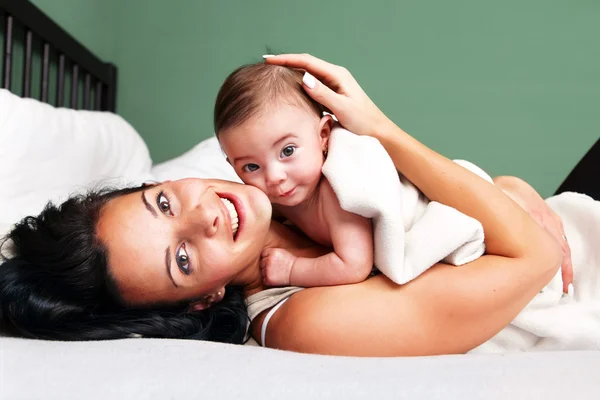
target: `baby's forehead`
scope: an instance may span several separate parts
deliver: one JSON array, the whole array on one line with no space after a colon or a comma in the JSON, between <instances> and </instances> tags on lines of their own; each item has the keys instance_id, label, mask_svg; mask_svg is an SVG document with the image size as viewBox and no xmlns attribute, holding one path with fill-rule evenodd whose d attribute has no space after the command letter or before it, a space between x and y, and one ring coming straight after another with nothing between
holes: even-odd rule
<instances>
[{"instance_id":1,"label":"baby's forehead","mask_svg":"<svg viewBox=\"0 0 600 400\"><path fill-rule=\"evenodd\" d=\"M306 105L298 101L288 100L282 100L280 101L269 101L265 102L251 115L238 125L234 126L223 132L218 136L222 137L226 136L227 132L249 133L253 128L260 127L267 127L274 128L278 126L293 125L299 122L311 121L317 118L317 115Z\"/></svg>"},{"instance_id":2,"label":"baby's forehead","mask_svg":"<svg viewBox=\"0 0 600 400\"><path fill-rule=\"evenodd\" d=\"M281 88L276 91L263 90L257 91L250 96L248 100L256 105L255 114L261 114L265 112L271 112L275 109L283 107L291 107L300 109L314 113L304 96L291 88Z\"/></svg>"}]
</instances>

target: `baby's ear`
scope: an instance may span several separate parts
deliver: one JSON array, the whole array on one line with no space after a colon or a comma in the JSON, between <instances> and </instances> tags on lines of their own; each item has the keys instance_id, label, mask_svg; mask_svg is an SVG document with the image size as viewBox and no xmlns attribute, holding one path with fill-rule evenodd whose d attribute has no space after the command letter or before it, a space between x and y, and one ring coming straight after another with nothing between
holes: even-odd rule
<instances>
[{"instance_id":1,"label":"baby's ear","mask_svg":"<svg viewBox=\"0 0 600 400\"><path fill-rule=\"evenodd\" d=\"M327 148L328 142L334 122L332 116L326 113L321 119L319 125L319 132L322 146L325 150Z\"/></svg>"},{"instance_id":2,"label":"baby's ear","mask_svg":"<svg viewBox=\"0 0 600 400\"><path fill-rule=\"evenodd\" d=\"M231 161L228 157L223 147L220 142L219 140L219 147L221 151L227 162L231 165L232 165Z\"/></svg>"}]
</instances>

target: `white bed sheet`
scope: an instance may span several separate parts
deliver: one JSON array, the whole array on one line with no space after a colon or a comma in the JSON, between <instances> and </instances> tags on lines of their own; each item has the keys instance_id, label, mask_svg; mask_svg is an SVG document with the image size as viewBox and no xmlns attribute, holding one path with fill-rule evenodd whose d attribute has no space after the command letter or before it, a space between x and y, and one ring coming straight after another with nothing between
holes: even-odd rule
<instances>
[{"instance_id":1,"label":"white bed sheet","mask_svg":"<svg viewBox=\"0 0 600 400\"><path fill-rule=\"evenodd\" d=\"M506 355L470 355L403 358L356 358L308 355L262 348L180 340L134 339L115 341L66 343L0 338L0 399L110 399L114 398L159 399L237 399L442 399L453 400L476 399L596 399L600 394L598 371L600 352L517 353Z\"/></svg>"}]
</instances>

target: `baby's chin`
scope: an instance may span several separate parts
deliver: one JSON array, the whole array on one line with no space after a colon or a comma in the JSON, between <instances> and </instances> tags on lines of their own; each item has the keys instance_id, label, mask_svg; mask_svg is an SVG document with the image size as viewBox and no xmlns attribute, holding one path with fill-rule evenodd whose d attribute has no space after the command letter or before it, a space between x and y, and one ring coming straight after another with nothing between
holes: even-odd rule
<instances>
[{"instance_id":1,"label":"baby's chin","mask_svg":"<svg viewBox=\"0 0 600 400\"><path fill-rule=\"evenodd\" d=\"M272 204L285 207L294 207L299 205L303 203L306 199L300 196L293 196L290 198L282 198L278 197L274 198L269 198Z\"/></svg>"}]
</instances>

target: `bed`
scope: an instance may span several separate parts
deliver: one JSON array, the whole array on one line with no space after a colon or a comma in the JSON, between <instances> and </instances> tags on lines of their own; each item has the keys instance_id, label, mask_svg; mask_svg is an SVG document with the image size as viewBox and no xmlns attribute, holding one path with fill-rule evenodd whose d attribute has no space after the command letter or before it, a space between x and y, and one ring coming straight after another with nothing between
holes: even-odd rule
<instances>
[{"instance_id":1,"label":"bed","mask_svg":"<svg viewBox=\"0 0 600 400\"><path fill-rule=\"evenodd\" d=\"M437 398L452 399L475 398L497 399L512 398L597 398L600 385L598 380L599 352L551 352L376 359L307 355L255 347L182 340L134 339L94 342L53 342L6 337L0 337L0 399L207 398L305 399L310 398ZM99 59L41 12L36 6L25 0L0 0L0 26L2 30L2 88L0 92L0 186L4 192L0 202L0 236L21 216L38 211L47 199L59 200L70 193L102 182L117 185L152 179L177 178L190 175L238 180L233 171L223 159L215 138L208 139L181 156L158 165L152 165L148 150L140 135L124 120L111 112L116 111L117 67ZM585 192L599 199L598 185L591 185L599 174L600 146L598 141L557 190Z\"/></svg>"}]
</instances>

